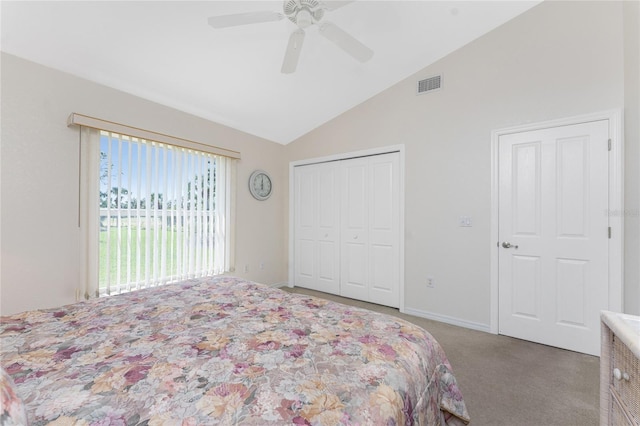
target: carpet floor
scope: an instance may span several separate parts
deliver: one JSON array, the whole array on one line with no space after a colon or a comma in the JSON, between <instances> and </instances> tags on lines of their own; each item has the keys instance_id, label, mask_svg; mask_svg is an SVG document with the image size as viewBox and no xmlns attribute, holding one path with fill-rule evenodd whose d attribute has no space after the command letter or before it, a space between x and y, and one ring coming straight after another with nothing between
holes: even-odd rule
<instances>
[{"instance_id":1,"label":"carpet floor","mask_svg":"<svg viewBox=\"0 0 640 426\"><path fill-rule=\"evenodd\" d=\"M285 291L310 295L399 317L421 326L432 334L445 350L463 395L474 426L548 426L561 425L578 426L599 425L599 358L517 339L468 329L400 313L398 309L386 307L297 287L292 289L284 287Z\"/></svg>"}]
</instances>

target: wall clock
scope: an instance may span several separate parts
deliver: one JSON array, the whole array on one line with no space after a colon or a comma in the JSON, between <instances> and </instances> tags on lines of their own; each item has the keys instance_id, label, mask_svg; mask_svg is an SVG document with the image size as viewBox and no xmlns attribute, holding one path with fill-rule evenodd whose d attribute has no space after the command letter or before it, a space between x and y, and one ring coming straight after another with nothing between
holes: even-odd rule
<instances>
[{"instance_id":1,"label":"wall clock","mask_svg":"<svg viewBox=\"0 0 640 426\"><path fill-rule=\"evenodd\" d=\"M261 201L265 200L271 196L272 190L272 182L270 177L265 171L259 170L255 170L251 175L249 179L249 189L253 197Z\"/></svg>"}]
</instances>

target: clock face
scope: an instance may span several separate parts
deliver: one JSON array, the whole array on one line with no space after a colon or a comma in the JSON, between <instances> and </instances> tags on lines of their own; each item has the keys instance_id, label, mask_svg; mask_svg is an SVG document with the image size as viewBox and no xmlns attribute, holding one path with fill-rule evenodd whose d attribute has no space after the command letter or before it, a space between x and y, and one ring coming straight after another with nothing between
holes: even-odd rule
<instances>
[{"instance_id":1,"label":"clock face","mask_svg":"<svg viewBox=\"0 0 640 426\"><path fill-rule=\"evenodd\" d=\"M256 199L260 200L264 200L268 198L271 194L272 188L272 184L271 180L269 176L266 172L260 170L256 170L251 174L249 181L249 188L251 193Z\"/></svg>"}]
</instances>

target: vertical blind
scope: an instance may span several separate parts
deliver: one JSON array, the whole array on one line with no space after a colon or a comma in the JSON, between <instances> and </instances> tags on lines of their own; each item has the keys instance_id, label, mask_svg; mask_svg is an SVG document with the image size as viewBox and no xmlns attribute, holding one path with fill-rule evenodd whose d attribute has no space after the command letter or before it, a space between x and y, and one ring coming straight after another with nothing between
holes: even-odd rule
<instances>
[{"instance_id":1,"label":"vertical blind","mask_svg":"<svg viewBox=\"0 0 640 426\"><path fill-rule=\"evenodd\" d=\"M97 284L87 294L107 295L121 293L189 278L223 273L228 265L228 227L227 220L229 209L229 164L231 160L226 157L106 131L91 130L93 139L99 138L99 154L94 148L91 155L98 164L99 196L94 202L99 203L98 220L92 222L98 227L97 238Z\"/></svg>"}]
</instances>

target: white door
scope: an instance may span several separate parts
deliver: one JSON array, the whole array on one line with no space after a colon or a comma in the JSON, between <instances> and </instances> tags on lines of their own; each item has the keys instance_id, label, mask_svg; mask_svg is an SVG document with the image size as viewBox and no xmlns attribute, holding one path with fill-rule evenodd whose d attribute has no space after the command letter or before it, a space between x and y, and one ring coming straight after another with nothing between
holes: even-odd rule
<instances>
[{"instance_id":1,"label":"white door","mask_svg":"<svg viewBox=\"0 0 640 426\"><path fill-rule=\"evenodd\" d=\"M399 308L399 211L399 153L391 153L341 161L341 186L342 190L341 205L341 276L340 295Z\"/></svg>"},{"instance_id":2,"label":"white door","mask_svg":"<svg viewBox=\"0 0 640 426\"><path fill-rule=\"evenodd\" d=\"M608 150L609 129L607 120L499 136L499 333L506 335L567 349L596 355L600 353L600 310L608 308Z\"/></svg>"},{"instance_id":3,"label":"white door","mask_svg":"<svg viewBox=\"0 0 640 426\"><path fill-rule=\"evenodd\" d=\"M399 308L399 280L400 274L399 239L399 194L400 190L399 179L399 153L369 157L370 182L369 193L369 210L370 214L369 229L370 260L369 271L369 301L375 303Z\"/></svg>"},{"instance_id":4,"label":"white door","mask_svg":"<svg viewBox=\"0 0 640 426\"><path fill-rule=\"evenodd\" d=\"M339 276L340 247L339 206L340 201L339 170L338 163L324 163L295 168L294 183L295 216L294 234L295 283L299 286L329 293L339 294L340 281Z\"/></svg>"},{"instance_id":5,"label":"white door","mask_svg":"<svg viewBox=\"0 0 640 426\"><path fill-rule=\"evenodd\" d=\"M368 291L369 273L369 243L368 239L369 217L369 161L367 157L359 158L341 161L342 194L341 199L342 220L341 227L341 248L342 254L340 295L351 298L368 301L369 297Z\"/></svg>"}]
</instances>

